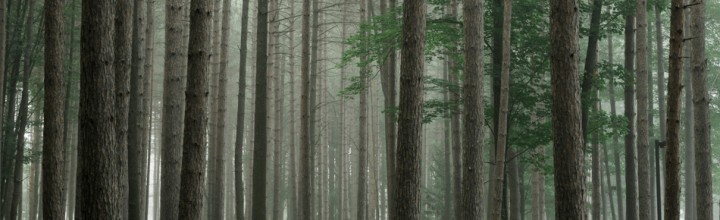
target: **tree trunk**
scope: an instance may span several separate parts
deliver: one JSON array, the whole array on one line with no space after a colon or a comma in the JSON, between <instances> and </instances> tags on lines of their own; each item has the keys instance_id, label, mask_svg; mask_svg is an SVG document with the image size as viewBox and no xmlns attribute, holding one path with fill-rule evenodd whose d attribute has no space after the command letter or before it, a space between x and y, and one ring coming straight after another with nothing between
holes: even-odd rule
<instances>
[{"instance_id":1,"label":"tree trunk","mask_svg":"<svg viewBox=\"0 0 720 220\"><path fill-rule=\"evenodd\" d=\"M507 168L507 177L508 179L506 183L507 185L509 205L508 212L508 220L520 220L523 212L520 205L524 201L521 201L521 188L519 166L519 157L516 157L517 153L512 150L509 150L507 156L508 163Z\"/></svg>"},{"instance_id":2,"label":"tree trunk","mask_svg":"<svg viewBox=\"0 0 720 220\"><path fill-rule=\"evenodd\" d=\"M299 201L299 220L312 220L311 204L312 190L310 183L313 168L310 163L311 159L310 145L312 137L310 135L310 104L309 99L310 95L310 47L310 0L303 0L302 11L301 51L301 105L300 146L300 167L299 195L301 199Z\"/></svg>"},{"instance_id":3,"label":"tree trunk","mask_svg":"<svg viewBox=\"0 0 720 220\"><path fill-rule=\"evenodd\" d=\"M14 169L11 182L9 184L8 193L12 192L12 206L11 204L9 219L22 219L22 190L24 177L23 176L23 167L25 143L25 134L28 122L29 100L29 82L32 71L32 64L30 64L31 54L26 53L24 69L23 73L21 99L16 121L16 144ZM32 37L28 37L26 46L26 50L30 49L32 40ZM29 14L28 24L32 24L32 13ZM30 0L30 8L32 9L34 1ZM6 198L9 198L10 194L8 194ZM7 200L4 202L11 202ZM29 34L30 32L25 33Z\"/></svg>"},{"instance_id":4,"label":"tree trunk","mask_svg":"<svg viewBox=\"0 0 720 220\"><path fill-rule=\"evenodd\" d=\"M0 3L0 100L4 100L5 91L6 55L6 35L7 27L6 29L7 21L7 0L2 0ZM4 140L3 135L2 129L4 128L4 123L2 117L4 114L4 101L0 101L0 140ZM3 165L2 156L0 156L0 168Z\"/></svg>"},{"instance_id":5,"label":"tree trunk","mask_svg":"<svg viewBox=\"0 0 720 220\"><path fill-rule=\"evenodd\" d=\"M132 47L131 54L132 58L130 80L130 112L128 122L129 129L128 136L128 172L129 194L128 207L129 219L140 219L142 215L144 197L143 192L144 184L142 180L144 170L143 165L146 159L143 153L145 150L143 146L145 142L143 138L146 122L144 116L144 81L144 77L145 47L145 16L147 4L144 0L134 0L132 40Z\"/></svg>"},{"instance_id":6,"label":"tree trunk","mask_svg":"<svg viewBox=\"0 0 720 220\"><path fill-rule=\"evenodd\" d=\"M117 141L116 125L118 113L117 108L114 77L115 73L112 64L115 59L113 44L113 36L117 36L114 30L115 6L109 1L102 1L96 2L82 1L82 26L81 41L84 45L81 49L81 83L79 119L81 133L78 148L78 158L83 158L78 162L77 187L77 219L109 219L118 220L124 218L122 205L121 172L119 165L121 152L120 142Z\"/></svg>"},{"instance_id":7,"label":"tree trunk","mask_svg":"<svg viewBox=\"0 0 720 220\"><path fill-rule=\"evenodd\" d=\"M618 205L618 214L619 220L624 220L625 218L623 202L622 189L622 182L621 177L622 175L620 158L619 141L617 135L613 135L612 140L612 146L615 146L614 149L615 174L617 203ZM611 111L610 115L614 117L617 116L616 111L616 106L615 91L616 83L614 78L611 78L609 84L608 93ZM613 46L612 35L608 35L608 63L613 64L614 50ZM616 132L614 128L612 132Z\"/></svg>"},{"instance_id":8,"label":"tree trunk","mask_svg":"<svg viewBox=\"0 0 720 220\"><path fill-rule=\"evenodd\" d=\"M654 7L655 15L655 26L656 54L656 67L658 75L657 78L657 91L658 103L659 125L659 141L665 141L666 121L665 88L665 67L663 63L664 57L664 53L662 25L662 21L660 16L662 8L661 1L655 1ZM662 218L662 212L660 211L662 207L662 200L659 195L657 197L657 206L657 216ZM656 192L660 192L661 183L656 186ZM656 164L658 169L661 169L659 160ZM656 176L659 184L661 178ZM661 160L662 156L656 159ZM654 150L659 151L659 148Z\"/></svg>"},{"instance_id":9,"label":"tree trunk","mask_svg":"<svg viewBox=\"0 0 720 220\"><path fill-rule=\"evenodd\" d=\"M634 89L633 81L634 77L628 76L624 79L624 96L625 116L627 120L627 132L624 139L625 145L625 170L626 174L625 178L626 190L626 220L634 220L638 219L637 182L635 151L634 141L635 137L634 133L635 129L634 110L635 103L634 96ZM634 72L634 37L635 19L633 14L625 14L625 28L624 32L625 38L625 44L624 53L625 61L624 65L626 73L630 73Z\"/></svg>"},{"instance_id":10,"label":"tree trunk","mask_svg":"<svg viewBox=\"0 0 720 220\"><path fill-rule=\"evenodd\" d=\"M667 129L666 134L667 140L666 144L665 191L665 219L672 220L676 220L680 219L680 157L679 150L680 110L680 95L682 90L681 79L682 81L683 53L683 37L685 19L684 12L684 0L673 0L671 3L671 27L670 46L668 90L667 123Z\"/></svg>"},{"instance_id":11,"label":"tree trunk","mask_svg":"<svg viewBox=\"0 0 720 220\"><path fill-rule=\"evenodd\" d=\"M245 202L244 197L243 168L243 149L245 125L245 105L246 93L247 57L248 25L249 15L249 0L243 0L241 12L241 31L240 54L238 84L238 99L236 131L235 153L234 157L235 177L235 185L236 201L235 205L236 213L236 220L244 220L244 206Z\"/></svg>"},{"instance_id":12,"label":"tree trunk","mask_svg":"<svg viewBox=\"0 0 720 220\"><path fill-rule=\"evenodd\" d=\"M215 19L221 19L221 29L220 36L214 38L218 41L220 54L219 59L219 78L217 90L217 99L215 103L217 110L215 125L215 139L211 140L215 149L215 160L210 162L215 164L214 176L211 176L212 180L209 184L212 184L210 198L210 202L208 212L209 219L222 219L224 215L225 176L224 172L226 148L225 147L225 115L227 110L226 105L228 52L229 48L228 44L230 23L229 25L231 9L229 0L223 0L222 13L219 13L220 4L215 6L217 11ZM217 21L215 24L219 25Z\"/></svg>"},{"instance_id":13,"label":"tree trunk","mask_svg":"<svg viewBox=\"0 0 720 220\"><path fill-rule=\"evenodd\" d=\"M403 1L403 22L401 36L401 62L400 95L397 146L397 161L404 161L397 164L396 189L395 205L398 219L420 219L420 168L422 155L420 149L422 145L421 140L422 125L421 121L423 101L423 85L422 81L424 70L425 9L426 7L424 1Z\"/></svg>"},{"instance_id":14,"label":"tree trunk","mask_svg":"<svg viewBox=\"0 0 720 220\"><path fill-rule=\"evenodd\" d=\"M129 188L128 190L129 178L128 173L129 169L128 158L129 116L131 93L131 75L132 53L133 16L134 0L123 0L116 1L115 10L116 15L115 22L115 32L114 36L115 56L114 64L115 76L115 94L116 126L115 130L116 132L119 152L118 156L119 160L119 168L121 197L115 199L120 199L121 211L124 218L128 218L129 203Z\"/></svg>"},{"instance_id":15,"label":"tree trunk","mask_svg":"<svg viewBox=\"0 0 720 220\"><path fill-rule=\"evenodd\" d=\"M578 68L578 57L579 45L578 41L579 15L577 2L573 0L554 0L550 2L551 14L550 48L552 48L550 54L552 66L552 116L553 140L554 148L553 152L555 175L555 187L556 219L586 219L583 197L584 199L583 144L580 107L580 90Z\"/></svg>"},{"instance_id":16,"label":"tree trunk","mask_svg":"<svg viewBox=\"0 0 720 220\"><path fill-rule=\"evenodd\" d=\"M650 189L650 174L649 145L648 98L649 91L648 84L648 74L647 51L648 47L647 34L647 9L645 0L636 0L636 30L637 34L636 39L636 64L637 66L635 80L636 85L637 111L636 123L637 125L637 157L638 179L638 213L641 220L651 219L652 197Z\"/></svg>"},{"instance_id":17,"label":"tree trunk","mask_svg":"<svg viewBox=\"0 0 720 220\"><path fill-rule=\"evenodd\" d=\"M208 73L212 54L210 50L210 31L212 15L212 2L200 0L191 0L190 29L190 37L189 42L193 42L188 49L188 68L185 112L182 167L179 210L178 219L200 219L203 205L203 196L205 156L206 150L205 145L206 141L205 136L207 107L206 105L208 97L207 92Z\"/></svg>"},{"instance_id":18,"label":"tree trunk","mask_svg":"<svg viewBox=\"0 0 720 220\"><path fill-rule=\"evenodd\" d=\"M64 195L65 191L64 170L65 166L64 155L65 143L63 139L65 119L64 114L65 97L63 65L62 53L64 52L64 19L63 14L64 3L60 0L49 0L45 2L45 46L44 105L43 112L44 122L43 127L42 192L42 211L44 219L61 219L65 218L64 208Z\"/></svg>"},{"instance_id":19,"label":"tree trunk","mask_svg":"<svg viewBox=\"0 0 720 220\"><path fill-rule=\"evenodd\" d=\"M713 218L712 197L712 181L711 134L711 128L709 114L709 98L707 86L707 74L706 69L707 61L705 57L705 1L701 0L695 0L691 2L690 31L692 39L690 42L691 46L690 60L692 68L691 72L692 78L693 107L694 119L695 152L696 194L696 214L698 220L709 220Z\"/></svg>"},{"instance_id":20,"label":"tree trunk","mask_svg":"<svg viewBox=\"0 0 720 220\"><path fill-rule=\"evenodd\" d=\"M689 220L696 220L696 191L695 184L691 184L696 182L695 165L694 129L694 125L693 98L692 69L691 62L683 62L683 71L684 113L683 117L684 125L684 158L685 163L682 164L684 169L684 185L685 191L684 200L685 208L684 219ZM690 30L690 20L693 11L688 11L686 10L684 15L685 19L684 24L684 30ZM692 50L692 46L689 44L683 43L683 53L687 56L691 56ZM695 34L690 32L684 32L684 41L695 36ZM685 0L684 5L689 4L691 0Z\"/></svg>"},{"instance_id":21,"label":"tree trunk","mask_svg":"<svg viewBox=\"0 0 720 220\"><path fill-rule=\"evenodd\" d=\"M536 167L531 174L532 181L531 179L532 185L532 220L544 220L544 207L545 199L544 190L545 184L543 171ZM542 145L537 152L542 155L544 152Z\"/></svg>"},{"instance_id":22,"label":"tree trunk","mask_svg":"<svg viewBox=\"0 0 720 220\"><path fill-rule=\"evenodd\" d=\"M268 102L267 104L268 93L267 89L268 59L267 47L268 43L268 0L258 0L257 32L256 71L256 79L255 98L256 102L255 107L255 132L254 136L255 144L253 151L253 174L252 213L252 219L264 219L266 216L266 187L267 179L266 175L267 159L267 132L266 128L268 123L267 118Z\"/></svg>"},{"instance_id":23,"label":"tree trunk","mask_svg":"<svg viewBox=\"0 0 720 220\"><path fill-rule=\"evenodd\" d=\"M29 179L29 184L27 190L27 197L29 197L28 206L28 219L33 220L37 219L39 199L40 198L39 185L40 178L39 177L41 172L39 162L41 162L41 158L31 159L31 165L29 171L30 176ZM39 110L33 113L32 125L33 129L32 134L32 148L30 153L34 154L37 152L43 152L40 148L41 142L41 132L40 123L41 119Z\"/></svg>"},{"instance_id":24,"label":"tree trunk","mask_svg":"<svg viewBox=\"0 0 720 220\"><path fill-rule=\"evenodd\" d=\"M360 87L359 108L358 113L359 117L358 121L359 125L358 130L358 178L357 182L358 186L357 191L357 220L364 220L368 219L367 182L368 169L367 168L368 130L367 116L368 112L368 91L370 87L369 82L369 72L368 67L361 67L360 74ZM368 22L368 13L366 10L368 0L360 0L359 11L361 18L361 22ZM367 56L363 56L360 62L367 62ZM364 32L360 34L365 38L368 38L368 33Z\"/></svg>"},{"instance_id":25,"label":"tree trunk","mask_svg":"<svg viewBox=\"0 0 720 220\"><path fill-rule=\"evenodd\" d=\"M593 107L595 103L595 93L594 83L595 79L598 74L597 68L598 56L598 43L600 36L600 24L603 0L593 0L588 42L587 54L585 58L584 73L582 80L581 96L582 110L581 108L582 119L583 139L588 141L590 136L589 125L588 127L590 111ZM592 219L597 220L601 219L601 203L600 160L599 145L595 142L592 146L592 194Z\"/></svg>"},{"instance_id":26,"label":"tree trunk","mask_svg":"<svg viewBox=\"0 0 720 220\"><path fill-rule=\"evenodd\" d=\"M465 80L463 87L464 110L463 112L464 128L463 132L462 185L462 209L461 213L462 219L476 219L481 217L482 213L481 207L482 199L482 187L477 187L482 185L482 159L483 135L482 131L484 114L483 107L483 98L482 94L483 86L483 73L482 69L483 57L482 53L483 49L482 41L483 35L483 5L482 1L476 0L463 0L463 7L465 28L464 42L465 40L464 55L466 60L464 67Z\"/></svg>"}]
</instances>

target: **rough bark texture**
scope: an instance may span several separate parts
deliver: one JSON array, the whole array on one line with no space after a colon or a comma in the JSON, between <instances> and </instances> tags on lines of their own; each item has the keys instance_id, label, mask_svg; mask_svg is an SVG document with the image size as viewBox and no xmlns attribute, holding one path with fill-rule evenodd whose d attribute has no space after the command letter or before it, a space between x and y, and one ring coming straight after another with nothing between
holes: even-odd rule
<instances>
[{"instance_id":1,"label":"rough bark texture","mask_svg":"<svg viewBox=\"0 0 720 220\"><path fill-rule=\"evenodd\" d=\"M247 54L248 48L247 43L248 39L249 0L243 0L241 12L241 31L240 54L238 84L239 89L238 98L238 107L236 129L236 136L234 162L235 172L235 186L236 200L235 207L237 220L244 220L244 201L243 164L243 160L242 156L244 140L245 122L245 110L246 88L247 62Z\"/></svg>"},{"instance_id":2,"label":"rough bark texture","mask_svg":"<svg viewBox=\"0 0 720 220\"><path fill-rule=\"evenodd\" d=\"M665 170L665 204L664 211L665 219L672 220L676 220L680 219L680 155L679 151L680 145L680 104L682 87L681 83L682 79L683 55L683 50L684 24L685 20L684 11L684 0L673 0L671 3L671 15L669 61L668 96L667 109L666 153Z\"/></svg>"},{"instance_id":3,"label":"rough bark texture","mask_svg":"<svg viewBox=\"0 0 720 220\"><path fill-rule=\"evenodd\" d=\"M162 139L161 143L162 147L161 174L161 219L166 220L174 220L178 219L178 209L180 193L180 184L182 161L182 153L185 97L183 93L186 87L185 82L186 73L183 71L187 61L187 52L184 33L185 15L187 0L167 0L165 6L166 10L165 15L165 51L162 110Z\"/></svg>"},{"instance_id":4,"label":"rough bark texture","mask_svg":"<svg viewBox=\"0 0 720 220\"><path fill-rule=\"evenodd\" d=\"M3 99L5 94L5 79L6 65L5 67L6 59L6 35L7 11L7 0L1 0L0 3L0 72L4 74L0 74L0 99ZM2 119L1 119L4 112L4 101L0 101L0 140L4 140L3 135L2 128L4 128L4 123ZM3 165L1 156L0 158L0 167Z\"/></svg>"},{"instance_id":5,"label":"rough bark texture","mask_svg":"<svg viewBox=\"0 0 720 220\"><path fill-rule=\"evenodd\" d=\"M358 178L357 183L357 210L356 218L359 220L363 220L368 219L368 203L367 182L368 171L367 167L368 131L368 125L367 121L368 109L369 75L370 70L366 67L362 67L360 71L360 83L359 108L358 113L359 117L358 122L359 123L358 130L358 169L357 174ZM360 0L359 11L362 23L368 21L368 13L366 10L368 0ZM367 62L367 56L361 57L361 62ZM365 38L369 34L366 32L361 33Z\"/></svg>"},{"instance_id":6,"label":"rough bark texture","mask_svg":"<svg viewBox=\"0 0 720 220\"><path fill-rule=\"evenodd\" d=\"M556 219L574 219L581 220L586 218L584 201L583 143L580 104L580 91L578 67L579 51L578 35L579 31L579 13L577 0L551 0L550 5L551 28L550 33L550 55L552 70L552 109L553 151L555 186Z\"/></svg>"},{"instance_id":7,"label":"rough bark texture","mask_svg":"<svg viewBox=\"0 0 720 220\"><path fill-rule=\"evenodd\" d=\"M463 94L464 104L463 119L464 123L462 147L463 154L462 163L462 204L461 219L476 219L481 218L482 213L481 206L483 196L481 194L483 181L481 176L483 168L482 159L483 135L482 129L484 116L483 105L483 72L482 68L483 58L483 2L478 0L463 0L464 24L465 33L464 38L465 44L464 49L465 63L464 68L465 80L463 86Z\"/></svg>"},{"instance_id":8,"label":"rough bark texture","mask_svg":"<svg viewBox=\"0 0 720 220\"><path fill-rule=\"evenodd\" d=\"M396 219L394 208L395 209L394 201L396 185L393 178L396 174L396 151L397 119L392 111L387 111L384 115L385 141L386 149L386 171L387 177L388 209L389 219ZM396 77L396 48L392 46L387 49L388 51L386 58L382 67L382 78L381 76L382 89L384 97L384 105L385 109L391 108L395 108L397 104ZM393 11L395 8L395 0L389 0L389 8L384 5L385 0L381 0L381 10L383 14L387 11Z\"/></svg>"},{"instance_id":9,"label":"rough bark texture","mask_svg":"<svg viewBox=\"0 0 720 220\"><path fill-rule=\"evenodd\" d=\"M692 66L692 84L694 121L695 149L696 196L697 220L709 220L713 218L712 181L711 135L711 128L709 114L709 99L707 84L707 74L706 70L707 62L705 56L705 0L695 0L691 2L690 31L692 40L690 42L692 49L690 62Z\"/></svg>"},{"instance_id":10,"label":"rough bark texture","mask_svg":"<svg viewBox=\"0 0 720 220\"><path fill-rule=\"evenodd\" d=\"M65 188L64 173L64 143L63 139L64 127L64 108L65 96L63 62L64 22L63 9L64 1L60 0L45 0L45 47L44 104L43 112L44 122L43 126L42 187L42 211L44 219L64 219L64 192Z\"/></svg>"},{"instance_id":11,"label":"rough bark texture","mask_svg":"<svg viewBox=\"0 0 720 220\"><path fill-rule=\"evenodd\" d=\"M208 99L207 90L208 74L212 52L209 51L210 41L211 14L212 6L210 1L198 0L191 0L190 9L190 35L189 42L193 42L188 49L187 89L185 93L186 98L183 143L180 198L178 219L187 220L193 220L200 219L203 205L205 155L206 151L206 121L207 108L206 104Z\"/></svg>"},{"instance_id":12,"label":"rough bark texture","mask_svg":"<svg viewBox=\"0 0 720 220\"><path fill-rule=\"evenodd\" d=\"M648 74L647 51L648 47L647 32L646 0L637 0L636 3L636 61L635 82L636 86L637 112L636 122L637 126L637 153L638 183L638 216L640 220L647 220L651 219L652 207L652 198L650 182L650 170L649 147L648 96L649 92L648 83Z\"/></svg>"},{"instance_id":13,"label":"rough bark texture","mask_svg":"<svg viewBox=\"0 0 720 220\"><path fill-rule=\"evenodd\" d=\"M133 18L132 45L131 54L132 58L130 80L130 113L128 119L128 173L129 195L128 205L129 219L140 219L143 214L143 209L144 193L143 195L144 184L142 180L146 158L143 152L145 152L143 135L145 132L146 121L144 117L144 77L145 47L145 22L146 4L145 0L134 0L133 13Z\"/></svg>"},{"instance_id":14,"label":"rough bark texture","mask_svg":"<svg viewBox=\"0 0 720 220\"><path fill-rule=\"evenodd\" d=\"M120 151L118 155L119 159L120 185L122 195L119 199L124 218L128 218L128 200L129 196L128 181L128 141L130 98L131 94L131 72L133 20L133 14L134 0L121 0L116 2L115 9L116 17L114 18L115 30L114 38L115 54L114 66L115 76L115 85L116 119L116 135L117 146Z\"/></svg>"},{"instance_id":15,"label":"rough bark texture","mask_svg":"<svg viewBox=\"0 0 720 220\"><path fill-rule=\"evenodd\" d=\"M397 160L404 162L397 164L396 189L395 206L397 219L420 219L420 185L421 145L421 138L422 126L421 121L423 101L423 92L424 55L425 5L425 1L403 1L403 20L401 42L401 61L400 94L397 146Z\"/></svg>"},{"instance_id":16,"label":"rough bark texture","mask_svg":"<svg viewBox=\"0 0 720 220\"><path fill-rule=\"evenodd\" d=\"M252 215L252 219L264 219L266 216L266 189L267 179L266 175L267 159L267 114L268 105L267 100L268 96L267 91L268 56L267 52L268 38L268 0L258 0L257 32L256 69L256 85L255 92L256 96L255 113L254 135L255 145L253 151L253 172Z\"/></svg>"},{"instance_id":17,"label":"rough bark texture","mask_svg":"<svg viewBox=\"0 0 720 220\"><path fill-rule=\"evenodd\" d=\"M76 204L77 208L76 219L107 219L118 220L124 217L119 199L122 195L120 185L120 171L118 166L120 151L115 130L116 116L115 88L113 63L114 59L113 37L115 33L113 21L115 12L113 2L109 1L100 1L96 2L82 1L82 15L81 40L84 44L81 48L81 87L80 92L79 129L81 133L78 148L78 166Z\"/></svg>"},{"instance_id":18,"label":"rough bark texture","mask_svg":"<svg viewBox=\"0 0 720 220\"><path fill-rule=\"evenodd\" d=\"M637 180L634 139L635 139L635 132L634 108L635 104L634 95L634 86L633 82L635 77L627 76L624 80L624 97L625 115L627 122L627 132L624 138L625 150L625 171L626 195L625 199L626 209L626 220L634 220L638 219ZM625 72L629 74L634 72L634 39L635 15L629 14L625 16L625 30L624 28L625 44L624 53L625 61L624 66Z\"/></svg>"}]
</instances>

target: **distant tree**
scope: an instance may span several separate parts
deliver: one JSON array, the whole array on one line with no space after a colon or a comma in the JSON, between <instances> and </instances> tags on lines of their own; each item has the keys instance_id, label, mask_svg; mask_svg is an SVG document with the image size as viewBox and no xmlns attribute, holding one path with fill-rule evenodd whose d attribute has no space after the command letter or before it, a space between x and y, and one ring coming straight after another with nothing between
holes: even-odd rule
<instances>
[{"instance_id":1,"label":"distant tree","mask_svg":"<svg viewBox=\"0 0 720 220\"><path fill-rule=\"evenodd\" d=\"M635 77L633 77L635 57L634 55L635 45L635 17L633 12L625 12L624 41L625 39L624 55L625 61L624 66L626 74L623 85L624 95L624 112L627 123L627 132L624 137L625 153L625 175L626 195L625 199L626 209L626 220L633 220L638 218L638 211L637 180L635 150L635 114L634 109L635 103L634 96L635 92L634 81ZM632 4L634 0L626 0L627 4Z\"/></svg>"},{"instance_id":2,"label":"distant tree","mask_svg":"<svg viewBox=\"0 0 720 220\"><path fill-rule=\"evenodd\" d=\"M245 111L246 85L247 66L248 22L249 0L243 0L241 12L241 33L239 71L238 88L239 92L238 97L238 106L236 130L236 136L234 162L235 170L235 182L236 202L235 207L237 220L244 220L244 196L243 169L242 164L243 160L242 156L243 148L245 123L244 119Z\"/></svg>"},{"instance_id":3,"label":"distant tree","mask_svg":"<svg viewBox=\"0 0 720 220\"><path fill-rule=\"evenodd\" d=\"M145 19L147 5L146 0L133 0L133 16L131 57L130 80L130 101L129 106L130 112L128 118L128 174L129 196L128 205L129 219L140 219L143 215L145 195L144 190L145 185L143 181L144 173L144 165L147 159L144 153L146 149L144 148L145 142L144 136L146 127L146 120L144 116L145 109L144 104L145 89L144 88L144 79L148 77L144 75L145 55Z\"/></svg>"}]
</instances>

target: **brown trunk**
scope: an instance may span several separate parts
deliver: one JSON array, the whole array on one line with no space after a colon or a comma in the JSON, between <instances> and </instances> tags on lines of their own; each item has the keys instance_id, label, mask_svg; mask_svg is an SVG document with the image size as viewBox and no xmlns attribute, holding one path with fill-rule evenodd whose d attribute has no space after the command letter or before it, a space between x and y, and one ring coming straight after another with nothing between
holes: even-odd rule
<instances>
[{"instance_id":1,"label":"brown trunk","mask_svg":"<svg viewBox=\"0 0 720 220\"><path fill-rule=\"evenodd\" d=\"M711 134L711 128L709 114L709 98L707 84L707 75L706 68L707 62L705 56L705 7L706 5L704 0L695 0L691 2L690 31L692 39L691 42L691 55L692 75L692 84L694 121L695 149L696 195L696 206L697 210L696 214L698 220L709 220L713 218L712 211L712 181Z\"/></svg>"},{"instance_id":2,"label":"brown trunk","mask_svg":"<svg viewBox=\"0 0 720 220\"><path fill-rule=\"evenodd\" d=\"M253 151L253 159L252 196L252 219L264 219L266 216L266 189L267 179L266 175L267 161L267 128L268 93L267 89L268 73L268 55L267 51L268 41L268 0L258 0L257 35L256 67L255 110L254 138L255 144Z\"/></svg>"},{"instance_id":3,"label":"brown trunk","mask_svg":"<svg viewBox=\"0 0 720 220\"><path fill-rule=\"evenodd\" d=\"M368 131L367 125L368 103L369 77L369 72L368 67L361 67L360 74L360 88L361 88L359 100L358 120L359 124L358 131L358 169L357 173L358 177L357 184L357 220L364 220L368 219L367 185L367 179L368 171L367 167ZM368 0L360 0L359 11L361 18L361 22L368 22L368 13L366 10ZM363 56L360 62L367 62L367 56ZM364 32L360 34L367 39L368 33Z\"/></svg>"},{"instance_id":4,"label":"brown trunk","mask_svg":"<svg viewBox=\"0 0 720 220\"><path fill-rule=\"evenodd\" d=\"M636 0L636 30L637 34L636 39L636 60L637 66L635 80L636 85L637 111L636 123L637 125L637 157L638 179L638 209L639 219L650 219L652 211L651 203L653 203L650 184L650 170L649 147L648 96L649 92L648 83L648 75L647 50L648 46L647 35L647 31L646 0Z\"/></svg>"},{"instance_id":5,"label":"brown trunk","mask_svg":"<svg viewBox=\"0 0 720 220\"><path fill-rule=\"evenodd\" d=\"M30 176L27 191L29 199L28 206L28 219L33 220L37 220L39 197L39 181L40 169L39 162L42 162L38 159L31 159L31 165L29 171ZM33 154L37 152L42 152L40 147L41 143L41 135L40 120L41 122L40 112L36 111L33 115L32 124L33 124L32 139L32 148L30 153Z\"/></svg>"},{"instance_id":6,"label":"brown trunk","mask_svg":"<svg viewBox=\"0 0 720 220\"><path fill-rule=\"evenodd\" d=\"M682 89L681 80L682 82L683 52L683 43L685 18L684 13L684 0L673 0L671 3L671 9L670 46L668 90L667 115L667 129L666 134L667 140L666 144L665 191L665 219L672 220L676 220L680 219L680 155L679 151L680 133L680 97Z\"/></svg>"},{"instance_id":7,"label":"brown trunk","mask_svg":"<svg viewBox=\"0 0 720 220\"><path fill-rule=\"evenodd\" d=\"M401 62L400 95L397 146L397 161L404 161L397 164L396 189L395 206L397 219L420 219L420 188L421 142L422 125L421 121L423 101L423 85L422 81L424 70L424 66L425 12L426 7L424 1L403 1L403 19L401 43Z\"/></svg>"},{"instance_id":8,"label":"brown trunk","mask_svg":"<svg viewBox=\"0 0 720 220\"><path fill-rule=\"evenodd\" d=\"M463 0L464 24L464 55L465 59L464 72L465 78L463 86L463 119L464 123L462 147L462 196L461 219L479 219L482 215L481 205L482 201L482 187L477 187L483 185L482 175L483 167L482 160L483 140L483 132L482 132L484 116L483 99L483 72L482 68L483 60L483 2L479 0Z\"/></svg>"},{"instance_id":9,"label":"brown trunk","mask_svg":"<svg viewBox=\"0 0 720 220\"><path fill-rule=\"evenodd\" d=\"M582 79L581 98L582 108L581 106L583 137L584 140L588 140L590 135L589 126L588 127L590 111L593 107L596 99L595 94L594 81L598 73L597 69L598 55L598 43L600 36L600 24L603 0L593 0L588 42L587 54L585 59L584 74ZM601 219L601 203L600 160L599 146L596 141L592 146L592 185L592 219L597 220Z\"/></svg>"},{"instance_id":10,"label":"brown trunk","mask_svg":"<svg viewBox=\"0 0 720 220\"><path fill-rule=\"evenodd\" d=\"M552 0L550 4L551 12L550 49L550 55L552 66L552 94L553 100L552 104L553 152L555 176L555 187L556 219L574 219L581 220L586 218L584 200L583 143L580 105L580 91L578 67L579 51L578 27L579 15L577 2L572 0Z\"/></svg>"},{"instance_id":11,"label":"brown trunk","mask_svg":"<svg viewBox=\"0 0 720 220\"><path fill-rule=\"evenodd\" d=\"M82 26L81 41L84 45L81 49L81 75L80 108L79 115L80 123L79 128L80 134L78 153L79 158L77 180L77 219L109 219L118 220L124 218L122 205L121 177L119 164L121 152L116 132L117 112L113 63L114 59L113 36L116 36L113 21L115 13L113 2L107 1L92 2L82 1Z\"/></svg>"},{"instance_id":12,"label":"brown trunk","mask_svg":"<svg viewBox=\"0 0 720 220\"><path fill-rule=\"evenodd\" d=\"M129 116L131 92L131 77L132 50L133 16L134 0L122 0L116 2L115 8L116 18L114 19L115 23L114 43L115 49L114 72L115 70L115 94L116 126L115 130L117 135L116 139L119 151L118 157L119 161L118 165L119 167L121 197L117 198L120 202L123 218L128 218L128 208L129 191L128 186L129 182L128 172L129 168L128 159Z\"/></svg>"},{"instance_id":13,"label":"brown trunk","mask_svg":"<svg viewBox=\"0 0 720 220\"><path fill-rule=\"evenodd\" d=\"M312 220L311 204L312 190L310 182L313 168L310 163L311 159L311 155L310 146L312 137L310 135L310 104L309 99L310 95L310 53L310 0L303 0L302 11L301 51L301 111L300 140L300 156L299 160L300 164L300 176L298 197L300 197L299 202L299 220Z\"/></svg>"},{"instance_id":14,"label":"brown trunk","mask_svg":"<svg viewBox=\"0 0 720 220\"><path fill-rule=\"evenodd\" d=\"M44 90L45 94L43 111L44 119L43 133L42 190L42 212L45 219L64 219L64 192L65 188L64 173L64 149L65 147L63 139L64 127L64 113L65 97L63 65L63 61L62 54L64 50L64 34L63 1L59 0L51 0L45 2L45 61Z\"/></svg>"},{"instance_id":15,"label":"brown trunk","mask_svg":"<svg viewBox=\"0 0 720 220\"><path fill-rule=\"evenodd\" d=\"M627 132L624 138L625 151L626 195L626 220L634 220L638 219L637 182L637 178L635 158L635 132L635 115L634 108L635 104L634 95L635 90L633 82L634 77L628 75L624 80L624 96L625 116L627 120ZM625 17L625 28L624 32L625 38L625 44L624 53L625 61L624 65L626 73L634 73L634 38L635 19L633 14L627 14Z\"/></svg>"}]
</instances>

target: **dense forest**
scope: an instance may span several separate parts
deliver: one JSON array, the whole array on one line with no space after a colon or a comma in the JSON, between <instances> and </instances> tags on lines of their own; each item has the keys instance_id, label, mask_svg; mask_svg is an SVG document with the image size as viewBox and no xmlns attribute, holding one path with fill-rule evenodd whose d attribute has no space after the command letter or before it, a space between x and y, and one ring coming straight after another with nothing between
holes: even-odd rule
<instances>
[{"instance_id":1,"label":"dense forest","mask_svg":"<svg viewBox=\"0 0 720 220\"><path fill-rule=\"evenodd\" d=\"M714 0L211 0L0 0L0 220L49 219L173 220L272 219L326 220L369 219L416 220L422 219L559 220L709 220L720 218L720 163L720 119L720 2Z\"/></svg>"}]
</instances>

